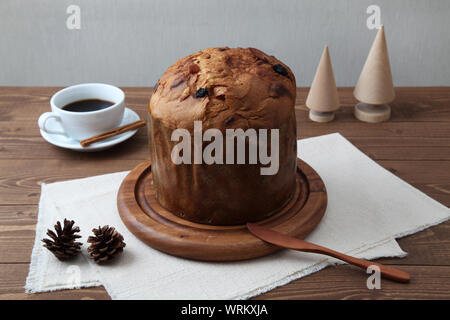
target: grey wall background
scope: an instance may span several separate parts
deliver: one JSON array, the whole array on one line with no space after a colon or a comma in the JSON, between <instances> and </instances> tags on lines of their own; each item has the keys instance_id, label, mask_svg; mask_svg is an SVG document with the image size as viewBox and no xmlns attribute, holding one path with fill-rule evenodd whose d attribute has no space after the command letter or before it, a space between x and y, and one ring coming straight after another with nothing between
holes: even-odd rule
<instances>
[{"instance_id":1,"label":"grey wall background","mask_svg":"<svg viewBox=\"0 0 450 320\"><path fill-rule=\"evenodd\" d=\"M337 1L297 0L132 0L125 1L98 0L0 0L0 85L64 86L82 82L105 82L123 86L151 86L175 60L205 47L224 46L256 47L281 59L293 69L299 86L310 86L324 45L329 44L337 85L352 86L356 82L376 32L366 27L366 8L372 3L381 7L381 21L385 26L395 86L437 86L450 85L450 0L444 0L369 0L341 0ZM70 30L66 28L67 8L71 3L81 7L81 30Z\"/></svg>"}]
</instances>

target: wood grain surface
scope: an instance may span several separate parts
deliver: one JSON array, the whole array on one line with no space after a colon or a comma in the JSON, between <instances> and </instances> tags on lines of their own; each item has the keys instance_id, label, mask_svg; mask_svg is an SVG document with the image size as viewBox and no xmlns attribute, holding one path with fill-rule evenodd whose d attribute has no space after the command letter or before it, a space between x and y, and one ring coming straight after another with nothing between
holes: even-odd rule
<instances>
[{"instance_id":1,"label":"wood grain surface","mask_svg":"<svg viewBox=\"0 0 450 320\"><path fill-rule=\"evenodd\" d=\"M221 226L201 224L183 219L175 215L161 206L156 197L156 192L152 179L151 162L147 159L133 169L124 179L119 189L117 197L117 207L122 221L133 234L144 242L156 249L180 257L204 261L232 261L245 260L264 256L282 250L279 246L274 246L253 236L247 229L246 225ZM327 197L325 185L317 172L301 159L297 159L296 185L294 194L287 204L271 216L258 223L284 234L303 239L313 231L322 219L327 206Z\"/></svg>"},{"instance_id":2,"label":"wood grain surface","mask_svg":"<svg viewBox=\"0 0 450 320\"><path fill-rule=\"evenodd\" d=\"M54 147L40 137L37 120L41 113L49 110L49 98L60 88L32 87L0 87L0 299L110 299L103 287L78 290L70 290L31 295L25 294L23 288L28 271L37 215L37 206L40 194L40 184L132 169L149 156L145 131L141 130L131 139L111 149L98 153L79 153ZM352 95L352 88L339 88L340 99L342 106L336 115L336 120L330 123L314 123L309 120L307 110L304 104L308 90L300 87L297 92L297 122L299 138L339 132L383 167L445 205L450 207L450 88L444 87L427 88L397 88L390 121L378 124L361 123L352 116L355 100ZM411 274L413 280L407 285L382 280L381 290L367 290L366 285L366 275L347 265L331 267L273 290L256 298L267 299L450 299L450 221L399 240L400 246L409 253L405 259L378 259L381 263L400 267ZM123 88L126 94L126 104L143 117L152 88Z\"/></svg>"}]
</instances>

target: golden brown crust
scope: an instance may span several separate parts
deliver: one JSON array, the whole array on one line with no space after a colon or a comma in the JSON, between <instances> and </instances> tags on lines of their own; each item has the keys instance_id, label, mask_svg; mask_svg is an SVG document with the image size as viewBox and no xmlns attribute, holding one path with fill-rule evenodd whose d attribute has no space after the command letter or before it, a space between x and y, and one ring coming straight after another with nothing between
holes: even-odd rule
<instances>
[{"instance_id":1,"label":"golden brown crust","mask_svg":"<svg viewBox=\"0 0 450 320\"><path fill-rule=\"evenodd\" d=\"M233 127L271 128L287 120L290 115L290 107L295 101L295 77L289 68L273 56L269 56L257 49L251 48L226 48L209 48L198 52L179 60L167 70L158 82L157 88L150 101L149 109L153 118L161 120L165 125L171 128L183 128L192 129L193 121L198 120L203 121L204 129L211 128L224 129L225 125L224 121L233 115ZM200 88L205 88L209 94L203 97L196 98L196 93ZM277 65L281 65L287 71L287 75L280 74L273 69Z\"/></svg>"},{"instance_id":2,"label":"golden brown crust","mask_svg":"<svg viewBox=\"0 0 450 320\"><path fill-rule=\"evenodd\" d=\"M220 225L231 225L260 220L274 213L285 205L291 197L295 187L296 153L295 86L295 78L290 69L277 59L253 48L241 49L225 48L206 49L179 60L163 74L149 104L149 116L148 131L153 181L156 191L156 196L161 205L179 217L200 223ZM216 128L225 133L225 129L279 129L279 171L273 175L260 175L261 164L174 164L171 160L171 151L178 142L171 141L171 135L174 129L185 128L192 132L194 120L200 120L204 131L210 128Z\"/></svg>"}]
</instances>

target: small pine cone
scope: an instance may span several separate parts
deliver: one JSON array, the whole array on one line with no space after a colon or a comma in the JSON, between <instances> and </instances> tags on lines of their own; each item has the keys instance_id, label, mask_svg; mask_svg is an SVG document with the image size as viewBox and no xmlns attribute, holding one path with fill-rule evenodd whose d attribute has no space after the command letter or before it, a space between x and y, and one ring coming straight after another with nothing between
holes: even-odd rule
<instances>
[{"instance_id":1,"label":"small pine cone","mask_svg":"<svg viewBox=\"0 0 450 320\"><path fill-rule=\"evenodd\" d=\"M110 227L107 225L97 229L93 229L94 236L89 236L87 242L92 244L87 249L89 253L90 258L94 259L94 262L98 264L108 261L112 259L117 255L123 252L123 249L126 245L123 237L120 233L116 231L114 227Z\"/></svg>"},{"instance_id":2,"label":"small pine cone","mask_svg":"<svg viewBox=\"0 0 450 320\"><path fill-rule=\"evenodd\" d=\"M48 228L47 235L52 239L41 239L45 243L44 247L51 251L60 261L64 261L74 257L80 253L82 242L76 242L76 239L81 238L82 235L74 234L80 232L79 226L73 227L75 221L71 220L64 219L64 227L61 227L61 224L58 220L54 227L56 231L56 234Z\"/></svg>"}]
</instances>

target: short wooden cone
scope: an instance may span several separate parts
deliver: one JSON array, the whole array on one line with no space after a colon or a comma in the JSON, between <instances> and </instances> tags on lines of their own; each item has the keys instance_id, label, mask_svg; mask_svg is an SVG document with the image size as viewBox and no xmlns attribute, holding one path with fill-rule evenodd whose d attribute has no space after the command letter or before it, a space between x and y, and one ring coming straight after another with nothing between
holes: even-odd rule
<instances>
[{"instance_id":1,"label":"short wooden cone","mask_svg":"<svg viewBox=\"0 0 450 320\"><path fill-rule=\"evenodd\" d=\"M338 109L340 104L330 57L329 53L328 46L325 46L313 81L306 101L306 105L310 110L309 116L311 120L318 122L327 122L333 120L335 116L334 112Z\"/></svg>"},{"instance_id":2,"label":"short wooden cone","mask_svg":"<svg viewBox=\"0 0 450 320\"><path fill-rule=\"evenodd\" d=\"M383 25L378 32L369 53L354 91L354 97L363 103L356 104L354 114L356 118L362 121L375 123L385 121L389 119L391 113L390 108L387 104L394 100L395 96L386 41Z\"/></svg>"}]
</instances>

